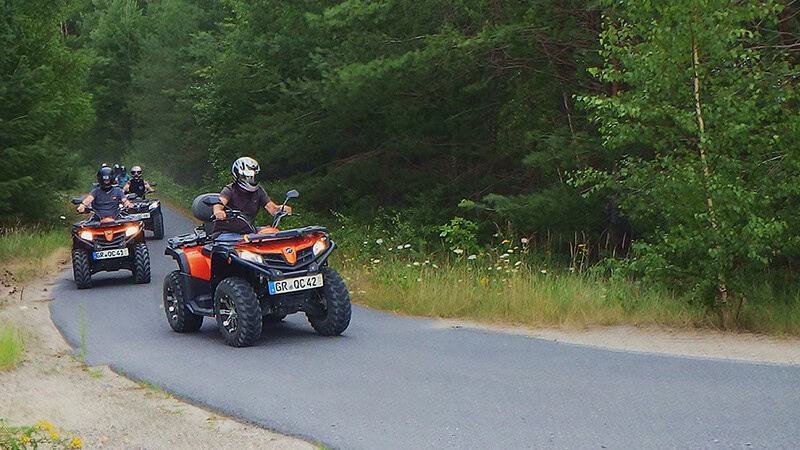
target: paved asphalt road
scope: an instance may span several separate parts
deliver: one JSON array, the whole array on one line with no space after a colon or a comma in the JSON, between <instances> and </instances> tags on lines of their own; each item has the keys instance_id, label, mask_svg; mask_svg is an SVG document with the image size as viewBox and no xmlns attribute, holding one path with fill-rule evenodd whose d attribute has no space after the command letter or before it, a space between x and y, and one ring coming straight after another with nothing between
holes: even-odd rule
<instances>
[{"instance_id":1,"label":"paved asphalt road","mask_svg":"<svg viewBox=\"0 0 800 450\"><path fill-rule=\"evenodd\" d=\"M463 328L445 327L435 320L402 318L355 306L350 327L340 338L318 337L299 313L268 329L254 347L237 350L224 344L210 318L197 334L182 335L171 332L161 306L161 282L175 262L163 255L164 241L149 241L153 272L151 285L134 285L129 272L95 274L95 287L87 291L76 291L70 271L59 278L50 310L55 323L73 346L79 345L79 305L84 304L87 318L87 345L89 364L109 364L130 376L163 386L176 395L284 433L300 436L338 448L377 449L406 448L512 449L532 448L800 448L800 366L781 366L617 352ZM165 209L167 236L191 230L192 223L172 210Z\"/></svg>"}]
</instances>

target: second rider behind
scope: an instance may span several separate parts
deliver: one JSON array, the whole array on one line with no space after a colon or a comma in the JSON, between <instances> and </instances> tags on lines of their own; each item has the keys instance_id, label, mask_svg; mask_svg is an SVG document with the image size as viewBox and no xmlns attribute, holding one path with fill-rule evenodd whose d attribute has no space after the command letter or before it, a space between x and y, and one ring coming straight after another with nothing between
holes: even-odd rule
<instances>
[{"instance_id":1,"label":"second rider behind","mask_svg":"<svg viewBox=\"0 0 800 450\"><path fill-rule=\"evenodd\" d=\"M241 211L248 223L238 220L225 221L226 214L222 205L214 205L214 215L217 220L215 223L214 234L225 233L234 233L243 234L250 233L254 227L256 215L261 208L266 209L273 216L281 207L271 201L263 188L259 186L256 177L260 171L260 167L257 161L249 157L242 157L234 161L231 169L233 183L226 185L220 193L220 201L225 205L235 210ZM289 206L283 207L287 213L291 213L293 209Z\"/></svg>"},{"instance_id":2,"label":"second rider behind","mask_svg":"<svg viewBox=\"0 0 800 450\"><path fill-rule=\"evenodd\" d=\"M142 168L137 165L131 168L130 173L132 177L124 186L123 190L127 193L134 193L139 198L144 198L146 193L153 192L152 188L142 177Z\"/></svg>"}]
</instances>

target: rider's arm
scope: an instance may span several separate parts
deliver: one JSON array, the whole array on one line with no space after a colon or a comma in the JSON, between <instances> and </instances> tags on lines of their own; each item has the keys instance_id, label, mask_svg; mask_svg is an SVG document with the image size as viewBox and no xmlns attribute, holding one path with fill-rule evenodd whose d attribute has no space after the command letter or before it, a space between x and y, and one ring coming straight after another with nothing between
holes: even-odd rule
<instances>
[{"instance_id":1,"label":"rider's arm","mask_svg":"<svg viewBox=\"0 0 800 450\"><path fill-rule=\"evenodd\" d=\"M220 195L219 197L221 204L217 204L213 205L213 210L215 218L220 220L226 218L226 214L224 210L224 206L228 204L228 199L225 197Z\"/></svg>"},{"instance_id":2,"label":"rider's arm","mask_svg":"<svg viewBox=\"0 0 800 450\"><path fill-rule=\"evenodd\" d=\"M148 182L145 181L145 188L147 192L154 192L154 189L150 186Z\"/></svg>"},{"instance_id":3,"label":"rider's arm","mask_svg":"<svg viewBox=\"0 0 800 450\"><path fill-rule=\"evenodd\" d=\"M83 213L85 210L85 208L91 205L94 199L94 198L90 193L89 195L83 199L80 205L78 205L77 209L79 213Z\"/></svg>"},{"instance_id":4,"label":"rider's arm","mask_svg":"<svg viewBox=\"0 0 800 450\"><path fill-rule=\"evenodd\" d=\"M123 192L126 193L129 191L130 185L130 181L127 181L123 188Z\"/></svg>"},{"instance_id":5,"label":"rider's arm","mask_svg":"<svg viewBox=\"0 0 800 450\"><path fill-rule=\"evenodd\" d=\"M121 202L126 208L130 208L134 206L133 205L131 201L126 197L123 196L122 198L122 202Z\"/></svg>"},{"instance_id":6,"label":"rider's arm","mask_svg":"<svg viewBox=\"0 0 800 450\"><path fill-rule=\"evenodd\" d=\"M281 209L280 205L275 204L272 200L266 204L264 208L273 216ZM292 210L291 206L287 205L283 207L286 212L291 214Z\"/></svg>"}]
</instances>

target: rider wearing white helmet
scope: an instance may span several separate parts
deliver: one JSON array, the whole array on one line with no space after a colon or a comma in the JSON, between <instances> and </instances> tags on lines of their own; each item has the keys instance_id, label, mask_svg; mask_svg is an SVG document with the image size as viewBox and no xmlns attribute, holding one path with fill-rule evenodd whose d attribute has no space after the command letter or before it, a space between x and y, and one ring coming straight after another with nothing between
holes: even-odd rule
<instances>
[{"instance_id":1,"label":"rider wearing white helmet","mask_svg":"<svg viewBox=\"0 0 800 450\"><path fill-rule=\"evenodd\" d=\"M225 186L220 193L220 199L222 205L214 205L214 217L219 220L226 218L223 205L227 205L231 208L242 212L250 224L254 225L257 212L263 207L273 216L281 207L274 203L259 184L256 178L260 171L260 167L257 161L250 157L242 157L234 161L231 170L233 182ZM285 211L291 214L291 206L284 206ZM217 223L217 229L224 227L221 223ZM237 232L233 230L226 231Z\"/></svg>"}]
</instances>

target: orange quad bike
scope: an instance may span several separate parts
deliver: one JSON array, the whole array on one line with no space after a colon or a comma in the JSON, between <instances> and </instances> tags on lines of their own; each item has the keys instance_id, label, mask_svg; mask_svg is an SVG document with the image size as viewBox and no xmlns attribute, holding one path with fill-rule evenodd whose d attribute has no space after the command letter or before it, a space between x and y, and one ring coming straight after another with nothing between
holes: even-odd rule
<instances>
[{"instance_id":1,"label":"orange quad bike","mask_svg":"<svg viewBox=\"0 0 800 450\"><path fill-rule=\"evenodd\" d=\"M72 235L72 258L74 279L79 290L92 287L91 274L103 271L131 270L136 283L149 283L151 278L149 253L144 234L144 226L141 221L127 216L124 209L114 218L110 217L99 219L90 206L85 210L92 214L88 219L73 224ZM72 199L72 204L80 204L82 199Z\"/></svg>"},{"instance_id":2,"label":"orange quad bike","mask_svg":"<svg viewBox=\"0 0 800 450\"><path fill-rule=\"evenodd\" d=\"M281 219L289 215L284 208L288 200L298 197L297 191L292 190L275 216L271 227L252 228L240 212L225 207L227 221L243 220L252 232L247 234L213 233L213 205L221 204L218 194L205 194L197 197L192 204L193 215L205 223L193 232L169 239L164 253L177 261L178 268L167 275L163 287L164 308L169 324L174 331L181 333L199 330L205 316L214 317L225 342L234 347L250 346L260 337L264 324L281 321L287 315L303 311L317 334L334 337L344 332L350 323L351 307L349 292L342 278L327 262L336 246L323 227L315 226L281 231L277 228Z\"/></svg>"}]
</instances>

